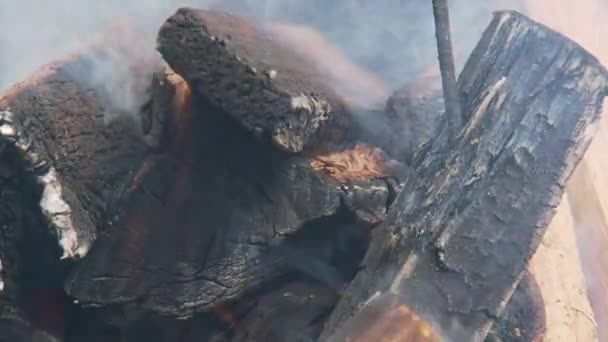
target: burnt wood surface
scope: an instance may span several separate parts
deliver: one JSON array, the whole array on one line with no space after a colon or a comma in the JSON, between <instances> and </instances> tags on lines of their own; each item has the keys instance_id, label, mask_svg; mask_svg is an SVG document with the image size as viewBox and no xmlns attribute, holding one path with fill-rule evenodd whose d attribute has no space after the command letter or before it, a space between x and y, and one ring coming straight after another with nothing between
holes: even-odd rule
<instances>
[{"instance_id":1,"label":"burnt wood surface","mask_svg":"<svg viewBox=\"0 0 608 342\"><path fill-rule=\"evenodd\" d=\"M41 210L40 201L45 186L37 178L29 161L24 156L23 150L16 145L14 139L0 136L0 213L0 341L61 341L64 336L65 320L63 315L64 301L62 282L66 274L67 260L60 260L64 252L59 243L55 232L49 229L48 219Z\"/></svg>"},{"instance_id":2,"label":"burnt wood surface","mask_svg":"<svg viewBox=\"0 0 608 342\"><path fill-rule=\"evenodd\" d=\"M516 12L497 12L468 61L459 79L459 86L466 123L455 144L447 144L446 129L415 157L413 177L408 178L383 224L375 232L362 270L351 283L325 327L322 339L326 339L376 291L398 294L402 302L439 327L441 333L456 340L479 341L484 339L492 325L493 318L502 314L561 199L566 182L591 141L601 113L601 104L607 92L608 73L596 59L572 41Z\"/></svg>"},{"instance_id":3,"label":"burnt wood surface","mask_svg":"<svg viewBox=\"0 0 608 342\"><path fill-rule=\"evenodd\" d=\"M106 226L110 218L107 214L115 200L122 193L121 188L130 181L131 174L145 155L147 147L139 137L137 130L128 120L126 115L120 115L107 108L100 96L81 76L91 67L90 63L103 51L92 50L72 58L45 66L29 79L13 87L0 97L0 118L1 136L19 149L25 159L30 164L31 172L43 187L40 202L44 214L56 232L57 238L64 251L64 257L81 257L86 254L97 233L97 229ZM123 118L108 124L104 121L110 116Z\"/></svg>"},{"instance_id":4,"label":"burnt wood surface","mask_svg":"<svg viewBox=\"0 0 608 342\"><path fill-rule=\"evenodd\" d=\"M261 24L223 12L181 8L162 25L158 37L158 49L171 67L191 84L195 92L205 96L210 102L230 115L256 136L272 141L274 145L287 152L299 152L320 143L327 144L334 140L339 141L344 129L349 126L349 116L343 100L332 90L328 78L310 61L273 40L269 31Z\"/></svg>"},{"instance_id":5,"label":"burnt wood surface","mask_svg":"<svg viewBox=\"0 0 608 342\"><path fill-rule=\"evenodd\" d=\"M149 147L144 140L137 113L126 113L113 106L91 72L95 64L109 57L107 50L117 53L118 45L90 45L67 58L43 66L30 77L0 95L0 259L2 264L0 298L4 313L10 313L11 319L0 315L3 320L0 336L11 341L20 341L7 330L21 331L23 341L40 340L62 340L64 332L64 303L63 282L69 266L88 252L98 233L110 224L112 207L124 192L140 162L148 155ZM150 70L135 60L124 60L121 71L125 72L132 63L145 70ZM150 74L143 73L141 82L149 82ZM126 79L132 75L120 75Z\"/></svg>"},{"instance_id":6,"label":"burnt wood surface","mask_svg":"<svg viewBox=\"0 0 608 342\"><path fill-rule=\"evenodd\" d=\"M99 237L89 255L79 264L66 282L67 293L84 303L97 304L122 304L132 312L151 311L172 316L187 317L198 311L209 309L228 300L234 300L264 283L287 273L298 273L340 290L347 279L336 273L330 261L339 259L339 248L334 245L337 240L348 246L351 236L358 242L357 230L383 220L400 182L391 178L371 179L360 183L342 184L312 169L309 160L304 156L287 154L259 141L232 118L194 92L191 99L171 114L183 129L173 143L145 162L135 174L135 179L116 215L119 219L106 233ZM319 234L313 239L305 237L309 228ZM332 223L339 217L344 217L342 228Z\"/></svg>"},{"instance_id":7,"label":"burnt wood surface","mask_svg":"<svg viewBox=\"0 0 608 342\"><path fill-rule=\"evenodd\" d=\"M31 337L25 334L30 331L28 322L17 305L20 298L18 285L21 281L22 271L25 266L20 247L23 247L21 243L28 229L28 214L36 214L35 210L28 212L28 206L23 194L27 194L26 186L23 181L20 157L16 149L6 140L0 138L0 227L1 231L0 244L0 336L7 336L16 341L26 341ZM0 339L4 342L9 340Z\"/></svg>"},{"instance_id":8,"label":"burnt wood surface","mask_svg":"<svg viewBox=\"0 0 608 342\"><path fill-rule=\"evenodd\" d=\"M526 271L509 301L501 317L497 319L486 339L487 342L527 341L534 342L538 342L543 341L543 336L547 327L545 303L542 296L541 290L535 278L530 272Z\"/></svg>"}]
</instances>

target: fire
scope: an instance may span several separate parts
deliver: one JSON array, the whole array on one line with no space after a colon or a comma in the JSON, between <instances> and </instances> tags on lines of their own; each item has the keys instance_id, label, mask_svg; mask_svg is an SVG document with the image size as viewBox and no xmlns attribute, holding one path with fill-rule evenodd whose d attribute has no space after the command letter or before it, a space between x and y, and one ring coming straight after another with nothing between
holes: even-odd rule
<instances>
[{"instance_id":1,"label":"fire","mask_svg":"<svg viewBox=\"0 0 608 342\"><path fill-rule=\"evenodd\" d=\"M363 144L357 144L354 148L338 152L333 152L329 154L315 156L309 160L311 167L316 171L325 174L340 183L344 183L367 180L387 176L387 166L388 164L386 156L382 150L378 148Z\"/></svg>"}]
</instances>

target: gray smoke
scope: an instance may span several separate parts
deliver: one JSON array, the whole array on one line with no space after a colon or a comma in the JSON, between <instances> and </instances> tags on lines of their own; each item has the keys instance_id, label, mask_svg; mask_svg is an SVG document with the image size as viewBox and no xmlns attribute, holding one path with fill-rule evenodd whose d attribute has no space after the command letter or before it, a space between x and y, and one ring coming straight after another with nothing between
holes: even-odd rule
<instances>
[{"instance_id":1,"label":"gray smoke","mask_svg":"<svg viewBox=\"0 0 608 342\"><path fill-rule=\"evenodd\" d=\"M148 61L158 57L154 50L154 39L159 26L177 8L183 5L228 10L234 13L257 17L263 19L284 21L311 26L319 30L358 64L377 74L386 84L389 89L395 88L404 82L410 80L423 69L435 64L436 57L431 4L429 0L386 0L380 1L364 0L342 1L312 0L139 0L123 1L116 0L94 1L69 0L0 0L0 91L25 78L40 66L78 49L95 34L108 29L120 22L137 23L147 34L137 39L129 52L149 53ZM477 41L480 34L489 21L492 10L500 9L500 0L452 0L451 5L452 25L458 65L462 65L467 55ZM90 72L96 76L96 84L112 87L117 84L124 84L124 76L117 76L122 69L113 65L123 57L117 51L112 59L107 57L99 63L93 63ZM132 104L128 91L115 93L127 107ZM509 1L508 6L512 8L520 1Z\"/></svg>"}]
</instances>

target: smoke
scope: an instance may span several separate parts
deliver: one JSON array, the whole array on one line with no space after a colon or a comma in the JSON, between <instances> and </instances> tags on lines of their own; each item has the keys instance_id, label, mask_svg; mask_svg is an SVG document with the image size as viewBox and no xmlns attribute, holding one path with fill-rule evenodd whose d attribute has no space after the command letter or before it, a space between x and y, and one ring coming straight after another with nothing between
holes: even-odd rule
<instances>
[{"instance_id":1,"label":"smoke","mask_svg":"<svg viewBox=\"0 0 608 342\"><path fill-rule=\"evenodd\" d=\"M158 57L154 49L155 36L161 23L180 6L192 6L228 10L234 13L270 20L302 24L317 29L357 64L377 75L389 89L394 89L404 82L412 79L422 70L435 63L434 31L431 6L428 0L340 1L312 0L141 0L123 1L116 0L96 1L66 0L44 1L40 0L0 0L0 91L25 78L43 64L60 58L80 48L96 34L108 30L119 22L135 24L146 34L133 40L134 45L125 51L118 49L105 55L104 59L92 64L87 76L89 80L95 75L95 85L102 85L108 90L115 85L124 83L124 77L116 75L126 70L117 64L124 64L123 53L135 54L149 61ZM462 65L467 54L473 47L490 18L491 11L501 7L500 0L455 0L450 3L458 65ZM118 107L129 107L134 105L123 91L113 91L114 95L121 99Z\"/></svg>"}]
</instances>

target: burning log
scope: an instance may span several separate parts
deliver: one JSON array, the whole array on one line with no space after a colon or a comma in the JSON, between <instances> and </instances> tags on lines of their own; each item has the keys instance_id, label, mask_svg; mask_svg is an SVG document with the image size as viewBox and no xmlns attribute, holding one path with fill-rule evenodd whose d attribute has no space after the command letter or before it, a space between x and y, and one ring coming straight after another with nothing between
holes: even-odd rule
<instances>
[{"instance_id":1,"label":"burning log","mask_svg":"<svg viewBox=\"0 0 608 342\"><path fill-rule=\"evenodd\" d=\"M85 73L95 55L86 55L46 66L31 79L12 88L0 100L0 123L2 137L12 142L28 160L32 172L43 187L40 203L43 212L54 228L65 257L82 257L87 253L99 227L103 227L110 218L106 215L115 200L114 196L122 192L117 190L129 182L131 174L145 154L147 148L129 122L127 116L121 116L105 106L105 102L95 95L95 90L87 86L85 82L79 82L79 74ZM103 121L118 115L117 119L108 125Z\"/></svg>"},{"instance_id":2,"label":"burning log","mask_svg":"<svg viewBox=\"0 0 608 342\"><path fill-rule=\"evenodd\" d=\"M455 144L448 144L445 130L415 159L413 176L409 178L384 222L371 241L364 268L352 282L326 325L322 339L326 339L376 291L398 294L401 302L438 326L441 333L457 340L482 341L492 326L493 318L503 313L561 198L565 184L591 141L600 115L602 101L607 93L608 73L595 58L572 41L516 12L500 12L495 15L458 79L464 112L468 121Z\"/></svg>"},{"instance_id":3,"label":"burning log","mask_svg":"<svg viewBox=\"0 0 608 342\"><path fill-rule=\"evenodd\" d=\"M382 221L401 182L391 177L399 173L399 164L379 159L370 159L370 163L386 163L392 167L381 174L360 174L357 168L340 170L345 174L351 172L355 175L344 182L314 168L314 160L324 157L286 154L258 140L238 122L194 91L188 100L175 99L180 93L179 89L166 94L177 94L166 103L186 103L186 107L170 114L184 131L178 131L173 144L164 148L156 158L147 160L137 174L128 195L120 205L119 220L98 240L89 254L76 268L65 284L68 293L82 302L101 305L122 304L135 314L150 311L175 317L188 317L198 311L208 310L227 301L236 300L253 290L287 273L305 274L340 290L345 284L346 279L334 271L332 263L341 257L335 243L350 246L351 236L356 241L365 241L368 231L359 236L360 229ZM161 83L170 87L173 81L165 79ZM217 141L224 142L219 149ZM384 165L372 165L384 169ZM312 234L317 238L307 239Z\"/></svg>"},{"instance_id":4,"label":"burning log","mask_svg":"<svg viewBox=\"0 0 608 342\"><path fill-rule=\"evenodd\" d=\"M0 300L6 301L6 312L15 312L13 323L23 327L23 341L31 341L33 333L46 342L42 335L54 336L50 340L62 339L64 332L63 312L64 296L62 286L66 265L86 255L97 234L111 222L114 206L132 179L132 174L150 151L139 127L138 103L130 103L131 99L145 102L144 93L134 89L144 83L147 87L154 65L148 60L119 58L128 54L122 41L107 42L102 40L67 58L44 66L31 77L0 95L0 192L0 224L2 231L0 238L0 258L2 265ZM121 87L122 98L113 97L112 87ZM13 336L7 331L1 330L0 337ZM117 69L115 74L99 74L111 72L113 67ZM12 341L21 341L15 337Z\"/></svg>"},{"instance_id":5,"label":"burning log","mask_svg":"<svg viewBox=\"0 0 608 342\"><path fill-rule=\"evenodd\" d=\"M91 332L74 331L67 339L86 340L104 330L112 341L121 337L127 341L155 338L216 341L315 340L323 328L321 339L349 337L361 341L389 338L433 342L444 336L461 340L481 339L489 333L496 338L536 338L544 323L542 300L534 283L524 272L570 173L587 146L608 84L606 71L582 49L561 36L513 12L498 13L464 70L459 86L467 122L455 144L448 142L439 88L429 87L420 101L421 80L397 91L389 100L384 114L390 138L405 138L403 145L378 134L373 143L352 129L346 142L340 136L350 125L351 114L310 59L273 38L272 25L252 24L224 13L181 9L159 30L159 49L173 68L151 75L152 68L133 72L152 82L148 97L138 94L134 112L123 112L126 106L112 106L111 94L99 92L97 81L81 77L91 64L109 57L98 49L46 67L36 76L0 97L0 158L0 186L0 220L13 223L0 238L4 291L0 290L0 329L19 332L25 340L33 330L60 331L62 322L40 322L40 313L22 310L21 302L28 296L61 312L53 291L31 291L27 286L41 279L23 281L24 270L39 269L48 255L53 286L65 282L65 292L78 301L77 314L85 311L80 305L102 308L86 316ZM60 256L81 257L68 276L57 260ZM23 256L23 243L38 239L42 251ZM384 299L366 300L374 292L390 292ZM301 100L313 101L303 108L293 108L294 98ZM100 327L99 322L122 325L121 329ZM20 178L32 183L21 192ZM414 173L393 158L413 165ZM105 313L120 313L111 323ZM355 321L343 322L362 308ZM56 230L50 235L45 222Z\"/></svg>"},{"instance_id":6,"label":"burning log","mask_svg":"<svg viewBox=\"0 0 608 342\"><path fill-rule=\"evenodd\" d=\"M160 29L158 40L158 49L170 66L189 82L194 92L208 98L211 104L226 112L257 137L270 140L279 148L288 152L297 152L313 148L315 144L327 144L332 141L339 141L344 130L349 124L347 109L343 100L332 89L330 80L308 59L286 47L271 37L270 27L220 12L181 8Z\"/></svg>"}]
</instances>

